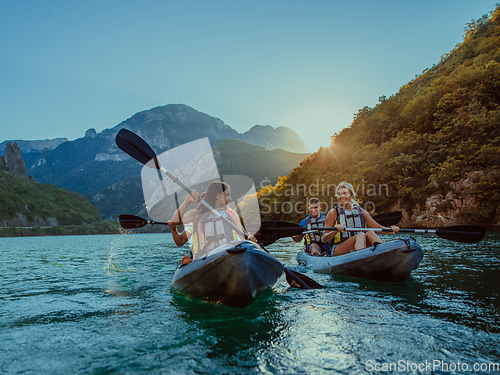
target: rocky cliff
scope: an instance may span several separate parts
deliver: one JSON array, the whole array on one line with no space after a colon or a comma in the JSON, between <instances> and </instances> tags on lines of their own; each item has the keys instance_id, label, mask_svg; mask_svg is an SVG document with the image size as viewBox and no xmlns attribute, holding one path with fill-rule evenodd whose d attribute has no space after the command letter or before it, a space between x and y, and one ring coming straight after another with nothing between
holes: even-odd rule
<instances>
[{"instance_id":1,"label":"rocky cliff","mask_svg":"<svg viewBox=\"0 0 500 375\"><path fill-rule=\"evenodd\" d=\"M6 142L5 153L0 162L0 166L14 174L23 177L27 179L33 179L33 177L28 175L28 171L21 152L20 148L16 142Z\"/></svg>"},{"instance_id":2,"label":"rocky cliff","mask_svg":"<svg viewBox=\"0 0 500 375\"><path fill-rule=\"evenodd\" d=\"M57 139L35 140L31 141L25 140L17 140L5 141L0 144L0 152L4 152L5 149L8 142L13 142L17 143L20 149L23 154L30 153L40 153L45 151L49 151L54 149L62 143L69 141L67 138L55 138Z\"/></svg>"}]
</instances>

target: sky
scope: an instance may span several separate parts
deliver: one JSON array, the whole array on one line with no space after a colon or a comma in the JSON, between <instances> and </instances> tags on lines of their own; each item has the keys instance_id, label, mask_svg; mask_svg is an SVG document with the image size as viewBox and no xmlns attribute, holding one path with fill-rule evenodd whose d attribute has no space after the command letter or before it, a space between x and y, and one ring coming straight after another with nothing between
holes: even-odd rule
<instances>
[{"instance_id":1,"label":"sky","mask_svg":"<svg viewBox=\"0 0 500 375\"><path fill-rule=\"evenodd\" d=\"M72 1L0 0L0 143L5 140L34 140L64 137L71 140L83 137L87 129L94 128L99 132L115 126L138 112L169 104L185 104L222 121L241 133L256 125L285 126L294 129L312 152L329 144L332 135L349 126L359 108L376 106L379 96L390 96L424 70L438 63L441 57L463 40L465 24L493 10L498 0L344 1L308 0L224 1L212 0Z\"/></svg>"}]
</instances>

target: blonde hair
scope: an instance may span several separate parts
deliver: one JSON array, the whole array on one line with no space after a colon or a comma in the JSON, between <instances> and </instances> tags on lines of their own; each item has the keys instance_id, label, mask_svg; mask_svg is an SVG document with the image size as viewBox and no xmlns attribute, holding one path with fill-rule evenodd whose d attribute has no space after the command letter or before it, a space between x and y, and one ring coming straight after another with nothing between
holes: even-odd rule
<instances>
[{"instance_id":1,"label":"blonde hair","mask_svg":"<svg viewBox=\"0 0 500 375\"><path fill-rule=\"evenodd\" d=\"M351 195L352 195L351 202L357 204L356 198L356 194L351 184L345 181L343 181L339 183L336 189L336 193L335 195L338 200L338 190L342 188L344 188L350 191Z\"/></svg>"}]
</instances>

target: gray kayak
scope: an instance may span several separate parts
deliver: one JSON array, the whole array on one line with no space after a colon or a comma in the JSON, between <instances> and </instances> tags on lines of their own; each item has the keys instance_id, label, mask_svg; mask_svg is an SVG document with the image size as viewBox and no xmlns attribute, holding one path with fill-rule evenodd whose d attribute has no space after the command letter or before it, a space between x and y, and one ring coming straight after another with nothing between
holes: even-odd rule
<instances>
[{"instance_id":1,"label":"gray kayak","mask_svg":"<svg viewBox=\"0 0 500 375\"><path fill-rule=\"evenodd\" d=\"M177 268L171 281L172 288L178 292L191 298L222 304L227 306L244 308L253 303L259 294L273 287L283 272L284 268L281 262L258 245L249 241L244 241L239 244L217 253L196 260L186 265L182 265Z\"/></svg>"},{"instance_id":2,"label":"gray kayak","mask_svg":"<svg viewBox=\"0 0 500 375\"><path fill-rule=\"evenodd\" d=\"M303 250L298 253L297 260L300 265L310 267L314 272L362 278L387 282L403 282L410 276L411 272L417 268L424 255L423 250L413 238L406 238L395 240L342 255L333 257L327 256L313 256Z\"/></svg>"}]
</instances>

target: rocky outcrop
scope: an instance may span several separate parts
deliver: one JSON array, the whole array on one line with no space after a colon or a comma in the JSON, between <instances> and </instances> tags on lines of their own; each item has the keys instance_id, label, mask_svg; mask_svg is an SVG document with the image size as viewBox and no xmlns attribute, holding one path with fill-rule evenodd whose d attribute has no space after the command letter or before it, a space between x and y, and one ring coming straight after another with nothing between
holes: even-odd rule
<instances>
[{"instance_id":1,"label":"rocky outcrop","mask_svg":"<svg viewBox=\"0 0 500 375\"><path fill-rule=\"evenodd\" d=\"M409 209L400 201L392 207L392 210L399 210L403 211L403 220L398 224L400 227L417 228L436 228L461 224L466 224L470 221L468 217L470 209L476 210L480 205L474 195L475 183L480 180L485 173L481 171L469 172L463 179L449 183L449 190L444 193L439 192L431 195L426 200L424 205L419 205ZM496 218L488 225L496 227L500 227L500 212L498 212Z\"/></svg>"},{"instance_id":2,"label":"rocky outcrop","mask_svg":"<svg viewBox=\"0 0 500 375\"><path fill-rule=\"evenodd\" d=\"M16 227L20 228L27 227L51 227L59 225L55 218L50 217L45 220L38 216L35 216L33 220L29 221L26 216L21 213L17 213L13 219L0 222L0 227Z\"/></svg>"},{"instance_id":3,"label":"rocky outcrop","mask_svg":"<svg viewBox=\"0 0 500 375\"><path fill-rule=\"evenodd\" d=\"M85 134L85 138L95 138L97 137L97 133L95 129L93 128L89 129L88 129Z\"/></svg>"},{"instance_id":4,"label":"rocky outcrop","mask_svg":"<svg viewBox=\"0 0 500 375\"><path fill-rule=\"evenodd\" d=\"M127 154L123 153L112 153L114 154L106 153L100 153L96 155L95 160L96 161L121 161L130 159L130 158Z\"/></svg>"},{"instance_id":5,"label":"rocky outcrop","mask_svg":"<svg viewBox=\"0 0 500 375\"><path fill-rule=\"evenodd\" d=\"M4 158L7 169L12 173L28 179L29 178L27 169L20 149L17 143L7 142L5 150Z\"/></svg>"},{"instance_id":6,"label":"rocky outcrop","mask_svg":"<svg viewBox=\"0 0 500 375\"><path fill-rule=\"evenodd\" d=\"M54 139L38 140L31 141L21 140L9 141L5 141L0 144L0 151L4 151L8 142L14 143L13 142L17 143L20 148L22 153L40 153L45 151L49 151L54 149L61 144L69 140L66 138L58 138Z\"/></svg>"}]
</instances>

